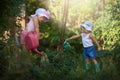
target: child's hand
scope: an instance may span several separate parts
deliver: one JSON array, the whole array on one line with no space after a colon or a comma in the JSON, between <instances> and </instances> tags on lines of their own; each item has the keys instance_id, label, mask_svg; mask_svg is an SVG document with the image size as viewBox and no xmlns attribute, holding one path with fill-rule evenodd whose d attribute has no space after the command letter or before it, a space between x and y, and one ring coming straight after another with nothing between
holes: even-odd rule
<instances>
[{"instance_id":1,"label":"child's hand","mask_svg":"<svg viewBox=\"0 0 120 80\"><path fill-rule=\"evenodd\" d=\"M98 47L98 51L101 51L101 47Z\"/></svg>"},{"instance_id":2,"label":"child's hand","mask_svg":"<svg viewBox=\"0 0 120 80\"><path fill-rule=\"evenodd\" d=\"M44 52L40 52L40 56L45 56Z\"/></svg>"},{"instance_id":3,"label":"child's hand","mask_svg":"<svg viewBox=\"0 0 120 80\"><path fill-rule=\"evenodd\" d=\"M69 38L65 40L66 42L69 41Z\"/></svg>"}]
</instances>

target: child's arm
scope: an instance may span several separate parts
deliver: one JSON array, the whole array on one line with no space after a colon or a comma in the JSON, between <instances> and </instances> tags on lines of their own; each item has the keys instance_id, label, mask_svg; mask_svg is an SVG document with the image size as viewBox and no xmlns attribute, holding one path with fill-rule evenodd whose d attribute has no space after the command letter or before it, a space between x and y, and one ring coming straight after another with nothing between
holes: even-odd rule
<instances>
[{"instance_id":1,"label":"child's arm","mask_svg":"<svg viewBox=\"0 0 120 80\"><path fill-rule=\"evenodd\" d=\"M36 34L37 32L38 38L39 40L40 34L39 29L39 25L37 17L34 17L33 19L35 30Z\"/></svg>"},{"instance_id":2,"label":"child's arm","mask_svg":"<svg viewBox=\"0 0 120 80\"><path fill-rule=\"evenodd\" d=\"M67 41L79 38L81 37L81 34L77 35L75 35L65 40Z\"/></svg>"},{"instance_id":3,"label":"child's arm","mask_svg":"<svg viewBox=\"0 0 120 80\"><path fill-rule=\"evenodd\" d=\"M90 33L90 38L94 41L98 48L98 52L99 50L100 52L101 48L98 42L95 37L91 34Z\"/></svg>"}]
</instances>

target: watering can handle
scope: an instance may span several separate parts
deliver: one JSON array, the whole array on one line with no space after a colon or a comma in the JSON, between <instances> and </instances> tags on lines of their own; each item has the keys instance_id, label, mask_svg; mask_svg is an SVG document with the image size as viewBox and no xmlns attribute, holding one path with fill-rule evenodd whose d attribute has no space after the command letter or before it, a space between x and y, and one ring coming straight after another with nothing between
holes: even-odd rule
<instances>
[{"instance_id":1,"label":"watering can handle","mask_svg":"<svg viewBox=\"0 0 120 80\"><path fill-rule=\"evenodd\" d=\"M67 42L65 39L64 44Z\"/></svg>"}]
</instances>

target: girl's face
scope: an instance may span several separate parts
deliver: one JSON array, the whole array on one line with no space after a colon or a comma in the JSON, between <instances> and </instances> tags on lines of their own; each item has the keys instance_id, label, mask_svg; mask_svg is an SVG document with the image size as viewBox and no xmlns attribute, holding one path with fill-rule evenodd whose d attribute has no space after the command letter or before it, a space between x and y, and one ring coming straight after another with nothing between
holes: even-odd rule
<instances>
[{"instance_id":1,"label":"girl's face","mask_svg":"<svg viewBox=\"0 0 120 80\"><path fill-rule=\"evenodd\" d=\"M89 33L91 31L86 30L83 26L82 29L82 31L85 33Z\"/></svg>"},{"instance_id":2,"label":"girl's face","mask_svg":"<svg viewBox=\"0 0 120 80\"><path fill-rule=\"evenodd\" d=\"M38 19L40 22L44 22L48 19L46 17L42 16L39 17L38 15Z\"/></svg>"}]
</instances>

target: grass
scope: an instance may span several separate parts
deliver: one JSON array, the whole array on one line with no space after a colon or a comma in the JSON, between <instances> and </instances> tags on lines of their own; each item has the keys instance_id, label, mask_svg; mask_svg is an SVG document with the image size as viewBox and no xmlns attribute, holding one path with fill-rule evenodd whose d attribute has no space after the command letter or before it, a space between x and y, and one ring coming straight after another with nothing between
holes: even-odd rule
<instances>
[{"instance_id":1,"label":"grass","mask_svg":"<svg viewBox=\"0 0 120 80\"><path fill-rule=\"evenodd\" d=\"M116 67L115 62L111 57L112 57L111 55L107 55L97 58L97 59L101 65L101 69L100 72L95 72L94 66L92 62L90 65L90 70L86 71L84 68L84 61L82 57L82 54L78 53L73 52L75 51L70 52L70 51L62 53L62 60L60 63L59 52L55 51L46 50L46 54L48 55L49 63L45 63L41 65L40 60L40 56L39 58L37 54L33 54L31 53L25 52L21 54L18 54L19 55L17 58L12 56L15 56L12 54L17 54L17 51L18 50L13 50L16 51L16 52L11 54L10 53L9 51L5 50L6 54L6 55L2 56L4 57L8 56L12 58L3 59L3 57L2 60L6 60L7 63L4 66L7 68L2 67L2 73L3 73L1 77L0 76L0 80L120 80L119 73L119 72ZM12 48L11 48L7 50L9 50L12 52L13 52ZM8 63L11 63L11 65L8 65ZM28 54L30 55L27 55ZM13 63L15 64L12 64Z\"/></svg>"}]
</instances>

